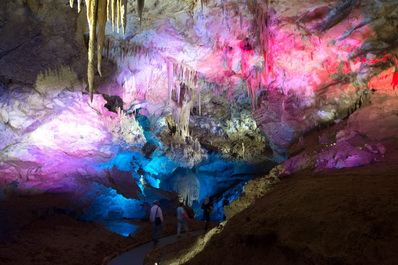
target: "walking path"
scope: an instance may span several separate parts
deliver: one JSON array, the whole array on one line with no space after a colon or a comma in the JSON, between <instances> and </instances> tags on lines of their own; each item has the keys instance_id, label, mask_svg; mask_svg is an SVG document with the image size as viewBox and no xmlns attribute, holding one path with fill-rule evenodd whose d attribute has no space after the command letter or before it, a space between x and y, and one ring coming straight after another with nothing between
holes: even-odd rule
<instances>
[{"instance_id":1,"label":"walking path","mask_svg":"<svg viewBox=\"0 0 398 265\"><path fill-rule=\"evenodd\" d=\"M142 245L127 252L111 260L107 265L144 265L144 260L147 254L153 250L160 247L173 243L177 241L177 235L173 235L166 237L160 238L158 243L154 245L153 241ZM204 233L204 230L191 231L191 236L196 236ZM185 233L181 236L187 236Z\"/></svg>"}]
</instances>

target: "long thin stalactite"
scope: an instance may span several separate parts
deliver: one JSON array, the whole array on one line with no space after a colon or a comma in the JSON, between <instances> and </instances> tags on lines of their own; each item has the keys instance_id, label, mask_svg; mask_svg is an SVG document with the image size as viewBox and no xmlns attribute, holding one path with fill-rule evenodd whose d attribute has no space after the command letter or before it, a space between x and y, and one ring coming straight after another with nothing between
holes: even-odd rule
<instances>
[{"instance_id":1,"label":"long thin stalactite","mask_svg":"<svg viewBox=\"0 0 398 265\"><path fill-rule=\"evenodd\" d=\"M93 98L94 80L95 73L94 69L95 61L94 63L95 45L96 34L97 14L97 8L98 0L86 0L87 13L87 17L89 26L89 37L88 60L88 69L87 71L89 87L90 98L91 102Z\"/></svg>"}]
</instances>

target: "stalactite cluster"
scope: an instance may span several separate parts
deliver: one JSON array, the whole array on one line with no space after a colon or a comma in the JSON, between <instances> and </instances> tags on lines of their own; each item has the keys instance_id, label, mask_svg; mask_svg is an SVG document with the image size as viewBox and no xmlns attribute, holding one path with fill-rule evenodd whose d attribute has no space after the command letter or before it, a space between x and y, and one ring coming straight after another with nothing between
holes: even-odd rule
<instances>
[{"instance_id":1,"label":"stalactite cluster","mask_svg":"<svg viewBox=\"0 0 398 265\"><path fill-rule=\"evenodd\" d=\"M203 11L203 7L207 5L208 5L210 0L194 0L192 5L192 9L193 9L198 6L199 1L200 3L201 8Z\"/></svg>"},{"instance_id":2,"label":"stalactite cluster","mask_svg":"<svg viewBox=\"0 0 398 265\"><path fill-rule=\"evenodd\" d=\"M264 64L262 69L253 69L248 73L246 75L246 83L249 95L252 100L252 105L254 109L256 105L256 97L257 91L262 89L263 86L268 87L269 83L270 83L268 79L273 73L273 50L272 52L273 41L271 29L271 15L272 9L270 8L268 0L258 3L257 0L247 0L247 5L250 12L253 16L252 26L252 30L255 36L255 40L254 44L262 55L264 59ZM243 53L248 53L248 51L244 51Z\"/></svg>"},{"instance_id":3,"label":"stalactite cluster","mask_svg":"<svg viewBox=\"0 0 398 265\"><path fill-rule=\"evenodd\" d=\"M183 139L187 136L189 136L189 120L191 111L193 107L193 103L195 99L198 99L198 104L200 107L200 87L198 83L199 77L200 77L199 73L194 70L186 65L169 60L167 60L167 71L169 95L169 100L171 100L173 108L173 115L177 122L178 126L179 136Z\"/></svg>"},{"instance_id":4,"label":"stalactite cluster","mask_svg":"<svg viewBox=\"0 0 398 265\"><path fill-rule=\"evenodd\" d=\"M85 0L87 11L87 19L89 27L89 37L88 60L88 68L87 72L88 78L90 96L91 102L93 98L95 67L95 54L97 51L97 70L100 75L102 75L101 70L102 52L104 44L105 32L105 28L107 20L111 21L113 30L117 29L118 33L120 28L122 28L124 34L126 29L127 13L127 0ZM78 0L78 12L81 12L81 0ZM74 5L74 1L70 0L70 5L72 9ZM144 6L144 0L141 0L140 5ZM97 47L95 50L95 43L97 43ZM141 9L140 18L142 14L142 7Z\"/></svg>"},{"instance_id":5,"label":"stalactite cluster","mask_svg":"<svg viewBox=\"0 0 398 265\"><path fill-rule=\"evenodd\" d=\"M106 58L110 58L114 59L119 58L123 59L131 56L141 58L147 58L150 60L154 59L155 57L159 57L161 52L164 52L165 48L160 49L153 47L146 47L140 44L128 42L129 41L123 41L121 42L107 36L104 41L103 54Z\"/></svg>"}]
</instances>

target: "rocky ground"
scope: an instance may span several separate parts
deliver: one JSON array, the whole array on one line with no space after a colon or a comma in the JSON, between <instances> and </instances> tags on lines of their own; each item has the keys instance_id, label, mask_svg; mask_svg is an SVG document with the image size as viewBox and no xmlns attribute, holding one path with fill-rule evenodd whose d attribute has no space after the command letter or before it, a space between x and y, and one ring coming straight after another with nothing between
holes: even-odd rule
<instances>
[{"instance_id":1,"label":"rocky ground","mask_svg":"<svg viewBox=\"0 0 398 265\"><path fill-rule=\"evenodd\" d=\"M393 265L398 264L398 194L396 190L398 186L398 141L396 137L396 112L391 108L388 113L373 111L372 105L362 108L346 122L322 129L306 136L290 149L291 158L279 165L280 172L273 177L261 177L248 183L242 196L231 204L232 214L226 223L194 241L187 238L148 254L147 265L159 261L163 264L216 264L271 264L334 264L367 265L371 264ZM151 240L151 227L148 221L129 221L141 227L132 237L124 237L108 231L94 222L77 221L74 212L68 212L73 206L68 194L43 194L27 196L16 196L0 202L0 243L0 264L105 264L112 258ZM176 233L176 221L174 216L166 216L164 236ZM371 114L383 125L377 127L361 118ZM192 230L203 229L203 222L194 220L189 224ZM361 166L337 169L336 167L352 166L354 162ZM197 255L192 255L200 248L205 250ZM383 132L374 137L370 138L377 131ZM354 126L361 123L359 129Z\"/></svg>"},{"instance_id":2,"label":"rocky ground","mask_svg":"<svg viewBox=\"0 0 398 265\"><path fill-rule=\"evenodd\" d=\"M337 169L320 172L306 170L281 179L272 191L258 199L255 204L231 218L225 225L224 229L209 241L205 251L186 264L240 264L244 261L248 264L255 264L259 261L269 264L398 264L398 195L396 191L398 184L398 166L394 162L398 157L398 153L394 147L375 163L355 168ZM15 197L8 201L0 201L2 235L0 249L0 264L99 264L138 245L151 240L151 225L146 221L132 221L142 228L132 237L123 237L108 231L94 223L78 221L71 216L56 210L68 206L68 202L53 193L28 197ZM170 264L183 255L194 241L189 238L185 238L177 243L151 253L147 259L147 264L160 259L163 264ZM166 217L164 236L175 233L175 217ZM202 224L199 220L190 223L192 229L202 228Z\"/></svg>"},{"instance_id":3,"label":"rocky ground","mask_svg":"<svg viewBox=\"0 0 398 265\"><path fill-rule=\"evenodd\" d=\"M146 220L140 221L130 220L133 224L141 226L132 237L124 237L109 231L94 222L77 221L72 215L61 210L70 206L70 202L64 199L62 195L56 194L44 194L27 197L15 197L8 201L0 201L0 234L0 264L12 264L16 265L27 264L38 264L42 265L65 264L75 265L82 264L104 264L112 258L151 240L152 232L150 223ZM176 234L176 221L175 216L165 216L163 236ZM192 220L189 228L194 230L202 229L204 225L201 221Z\"/></svg>"},{"instance_id":4,"label":"rocky ground","mask_svg":"<svg viewBox=\"0 0 398 265\"><path fill-rule=\"evenodd\" d=\"M308 264L393 265L398 264L398 206L397 179L398 141L393 137L386 137L394 140L371 141L363 135L359 134L347 140L343 139L335 145L335 141L341 133L343 126L339 125L321 130L305 137L290 150L292 157L280 165L284 170L270 189L261 184L261 177L245 186L245 194L231 205L235 212L227 222L203 236L195 240L184 238L176 243L156 250L148 255L146 265L159 261L163 264L199 264L258 264ZM43 194L32 196L15 196L6 201L0 201L0 264L105 264L112 258L151 240L151 227L148 221L129 221L141 227L132 237L123 237L109 231L93 222L77 221L73 212L65 210L73 208L67 194ZM350 157L366 157L373 153L372 163L356 167L336 169L328 169L320 158L331 156L328 160L338 165L352 161ZM176 221L174 216L166 216L164 236L176 233ZM204 228L202 221L192 220L189 227L193 230ZM386 148L382 152L374 148L379 143ZM255 193L255 187L266 187L263 191ZM203 247L204 251L195 256L195 251ZM367 150L364 156L358 150ZM244 198L254 203L249 205ZM339 143L344 143L338 151Z\"/></svg>"},{"instance_id":5,"label":"rocky ground","mask_svg":"<svg viewBox=\"0 0 398 265\"><path fill-rule=\"evenodd\" d=\"M307 170L282 178L272 191L261 197L250 207L234 216L227 222L222 230L217 232L207 243L206 250L184 264L318 264L386 264L390 265L398 264L398 255L396 251L398 247L398 195L396 191L398 184L396 160L398 156L397 148L394 148L376 163L355 168L335 169L322 172ZM181 264L185 254L194 250L181 241L180 245L172 245L155 251L149 255L146 265L161 259L162 264Z\"/></svg>"}]
</instances>

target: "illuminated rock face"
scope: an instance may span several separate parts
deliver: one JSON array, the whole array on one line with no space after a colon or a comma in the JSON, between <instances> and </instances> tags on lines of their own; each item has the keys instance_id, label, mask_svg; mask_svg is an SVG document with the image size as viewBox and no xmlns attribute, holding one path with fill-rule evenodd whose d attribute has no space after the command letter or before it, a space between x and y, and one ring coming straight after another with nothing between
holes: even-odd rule
<instances>
[{"instance_id":1,"label":"illuminated rock face","mask_svg":"<svg viewBox=\"0 0 398 265\"><path fill-rule=\"evenodd\" d=\"M331 124L344 119L369 98L368 83L372 75L387 71L388 81L377 89L393 89L395 85L393 78L396 59L394 55L396 33L393 24L382 26L385 21L392 18L397 7L395 1L387 1L382 4L371 1L348 1L344 2L332 1L281 1L270 5L230 1L210 2L205 6L188 7L183 3L166 3L168 12L179 13L171 16L163 11L164 6L146 2L151 7L141 29L137 27L137 17L133 15L129 21L127 35L134 36L123 42L119 36L111 39L112 47L109 52L112 58L118 58L119 70L116 74L119 85L125 87L119 91L129 91L129 97L148 101L147 110L151 113L165 113L172 105L164 100L175 94L179 98L181 81L193 88L191 108L206 111L205 90L211 89L217 94L236 102L242 101L241 92L246 92L250 103L255 108L254 115L259 126L265 134L278 160L286 158L285 151L288 146L298 140L300 136L323 124ZM181 118L180 111L172 115L177 120ZM125 93L126 102L131 101ZM119 54L126 55L121 60ZM116 48L118 44L122 45L121 49Z\"/></svg>"},{"instance_id":2,"label":"illuminated rock face","mask_svg":"<svg viewBox=\"0 0 398 265\"><path fill-rule=\"evenodd\" d=\"M86 50L84 36L88 31L84 10L79 14L65 5L65 1L30 1L25 5L17 1L2 1L0 21L0 34L8 37L0 43L0 103L1 161L0 165L2 198L13 193L58 192L73 192L93 195L97 190L107 194L107 199L98 197L98 203L114 208L123 203L135 205L138 198L144 205L159 193L147 191L149 186L180 192L197 209L205 196L213 196L217 205L225 194L236 198L251 174L268 170L240 170L241 163L260 164L270 160L279 162L287 159L289 148L305 135L325 126L342 123L348 118L347 127L341 130L330 144L351 139L360 133L375 142L396 138L396 108L398 103L394 90L398 82L396 67L397 32L396 23L397 1L344 1L314 1L280 1L267 5L253 2L215 1L203 6L187 1L146 1L141 26L134 11L128 16L126 34L113 33L109 24L106 31L102 77L95 76L97 91L91 103L86 92ZM327 162L333 151L319 152L312 162L317 161L318 169L359 165L372 162L371 150L357 151L355 146L344 146L350 151L346 157ZM129 192L122 188L113 175L129 177L121 173L108 173L115 168L130 175ZM134 213L118 210L97 214L103 218L111 214L120 217L139 216L141 204ZM85 218L95 218L97 209L88 208ZM235 186L224 183L237 172L246 176L232 177ZM227 173L220 174L217 165L228 166ZM186 173L172 175L177 168ZM192 167L198 169L198 174L190 172ZM94 198L87 195L85 202ZM133 10L130 2L127 10Z\"/></svg>"}]
</instances>

